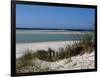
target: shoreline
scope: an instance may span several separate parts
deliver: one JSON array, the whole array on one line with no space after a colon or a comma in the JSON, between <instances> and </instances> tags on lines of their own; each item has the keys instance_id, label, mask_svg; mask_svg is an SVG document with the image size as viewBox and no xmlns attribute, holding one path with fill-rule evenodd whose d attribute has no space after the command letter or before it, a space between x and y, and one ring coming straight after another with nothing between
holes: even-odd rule
<instances>
[{"instance_id":1,"label":"shoreline","mask_svg":"<svg viewBox=\"0 0 100 77\"><path fill-rule=\"evenodd\" d=\"M27 52L25 51L29 49L30 50L34 51L34 52L38 50L48 50L46 49L50 48L56 51L60 48L65 47L65 46L73 44L75 42L79 42L77 41L50 41L46 42L39 42L25 43L16 43L16 58L17 58L23 55L23 53Z\"/></svg>"},{"instance_id":2,"label":"shoreline","mask_svg":"<svg viewBox=\"0 0 100 77\"><path fill-rule=\"evenodd\" d=\"M25 31L18 30L18 32L16 29L16 33L19 34L84 34L84 32L78 31L42 31L36 30L38 31L31 30L30 32L29 30Z\"/></svg>"}]
</instances>

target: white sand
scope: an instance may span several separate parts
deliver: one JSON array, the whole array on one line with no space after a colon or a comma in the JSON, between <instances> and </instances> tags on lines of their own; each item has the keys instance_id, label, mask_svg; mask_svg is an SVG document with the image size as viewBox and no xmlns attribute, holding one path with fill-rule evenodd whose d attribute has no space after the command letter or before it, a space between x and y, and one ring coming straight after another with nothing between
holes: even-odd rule
<instances>
[{"instance_id":1,"label":"white sand","mask_svg":"<svg viewBox=\"0 0 100 77\"><path fill-rule=\"evenodd\" d=\"M95 67L95 61L94 50L92 53L88 54L87 53L83 55L80 56L80 55L72 57L70 62L70 59L65 59L54 62L50 62L44 61L37 59L33 61L34 63L32 64L36 63L35 64L42 68L49 68L51 70L55 71L59 70L57 71L62 70L74 70L87 69L94 69Z\"/></svg>"},{"instance_id":2,"label":"white sand","mask_svg":"<svg viewBox=\"0 0 100 77\"><path fill-rule=\"evenodd\" d=\"M23 53L27 51L27 49L32 50L33 50L34 53L36 50L48 50L46 49L51 48L57 51L60 47L65 47L66 46L74 43L74 41L53 41L51 42L45 42L31 43L17 43L16 46L16 58L17 58L23 55Z\"/></svg>"}]
</instances>

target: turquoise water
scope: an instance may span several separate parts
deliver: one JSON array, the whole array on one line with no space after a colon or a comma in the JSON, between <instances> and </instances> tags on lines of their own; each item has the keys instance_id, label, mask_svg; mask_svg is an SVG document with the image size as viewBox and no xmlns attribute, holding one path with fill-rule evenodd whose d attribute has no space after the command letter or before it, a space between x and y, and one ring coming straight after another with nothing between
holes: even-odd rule
<instances>
[{"instance_id":1,"label":"turquoise water","mask_svg":"<svg viewBox=\"0 0 100 77\"><path fill-rule=\"evenodd\" d=\"M29 33L24 34L26 33L16 33L16 42L19 43L24 43L29 42L27 43L32 42L40 42L53 41L66 41L64 40L71 41L83 39L85 38L85 35L83 34L45 34L47 33L43 34L43 32L41 35L41 31L40 33L33 33L35 34Z\"/></svg>"}]
</instances>

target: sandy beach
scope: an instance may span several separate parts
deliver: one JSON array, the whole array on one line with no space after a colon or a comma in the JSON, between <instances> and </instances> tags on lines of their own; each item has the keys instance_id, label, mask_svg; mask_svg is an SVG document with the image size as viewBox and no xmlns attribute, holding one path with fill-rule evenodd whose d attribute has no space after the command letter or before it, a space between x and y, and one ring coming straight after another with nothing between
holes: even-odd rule
<instances>
[{"instance_id":1,"label":"sandy beach","mask_svg":"<svg viewBox=\"0 0 100 77\"><path fill-rule=\"evenodd\" d=\"M82 55L73 56L73 57L56 61L54 62L50 62L38 59L38 58L32 60L32 61L33 67L29 67L27 69L23 69L25 73L26 72L32 71L33 72L33 69L32 69L34 66L34 70L35 68L34 65L38 67L40 67L40 69L45 69L49 69L49 71L50 71L54 70L52 71L67 70L73 70L88 69L94 69L95 67L95 51L91 52L93 53L86 53ZM75 41L53 41L51 42L45 42L29 43L17 43L16 46L16 58L18 58L22 56L24 52L26 52L27 49L32 50L34 52L37 50L48 50L46 49L51 48L56 51L60 48L63 47L67 46L65 45L70 45L75 43ZM35 69L34 72L37 72L39 69L36 68L36 71Z\"/></svg>"},{"instance_id":2,"label":"sandy beach","mask_svg":"<svg viewBox=\"0 0 100 77\"><path fill-rule=\"evenodd\" d=\"M36 50L48 50L46 49L51 48L56 51L60 48L62 47L66 47L64 46L72 44L76 41L51 41L49 42L38 42L34 43L36 42L32 43L16 43L16 58L17 58L23 55L23 53L27 51L29 48L29 50L33 50L34 53ZM77 40L77 42L78 42L78 41Z\"/></svg>"}]
</instances>

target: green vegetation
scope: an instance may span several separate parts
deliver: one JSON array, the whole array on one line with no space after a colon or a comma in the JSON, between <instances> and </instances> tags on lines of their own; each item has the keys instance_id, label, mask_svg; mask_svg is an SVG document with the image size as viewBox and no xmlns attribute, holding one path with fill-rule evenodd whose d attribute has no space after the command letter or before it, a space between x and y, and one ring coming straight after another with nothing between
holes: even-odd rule
<instances>
[{"instance_id":1,"label":"green vegetation","mask_svg":"<svg viewBox=\"0 0 100 77\"><path fill-rule=\"evenodd\" d=\"M76 42L75 40L74 44L70 45L67 46L63 48L59 48L59 49L58 51L52 50L54 49L48 48L47 52L46 50L39 50L35 52L31 50L27 50L27 52L23 54L23 56L17 59L16 62L16 69L17 73L21 73L19 72L23 73L24 72L25 74L25 70L26 72L30 72L30 71L26 71L26 70L30 70L31 69L31 72L39 72L48 71L51 69L47 67L48 68L41 68L41 66L35 65L33 62L33 60L38 59L45 61L47 61L51 62L67 58L70 58L70 61L72 56L83 55L85 53L90 53L94 50L95 46L95 43L93 39L93 32L92 34L90 33L85 33L85 37L84 39L80 39L79 42ZM31 68L29 68L30 66Z\"/></svg>"}]
</instances>

